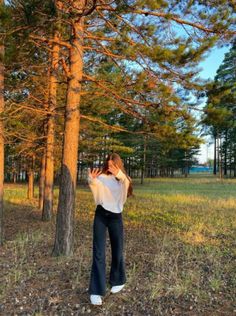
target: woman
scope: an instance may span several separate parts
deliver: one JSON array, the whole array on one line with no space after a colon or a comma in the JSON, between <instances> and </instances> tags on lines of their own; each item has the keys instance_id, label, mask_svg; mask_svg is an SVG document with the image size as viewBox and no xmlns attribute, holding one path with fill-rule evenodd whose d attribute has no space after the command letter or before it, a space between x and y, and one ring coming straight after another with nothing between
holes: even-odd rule
<instances>
[{"instance_id":1,"label":"woman","mask_svg":"<svg viewBox=\"0 0 236 316\"><path fill-rule=\"evenodd\" d=\"M111 286L111 293L117 293L123 288L126 281L124 260L123 253L123 225L122 216L123 206L127 198L127 196L132 195L132 189L131 180L127 175L124 168L122 160L118 154L112 153L107 158L102 171L98 169L89 170L88 177L88 182L94 197L96 208L93 227L93 259L90 282L89 288L90 300L93 305L102 305L102 298L105 294L106 288L105 245L106 247L106 232L108 228L111 245L112 255L112 259L109 282Z\"/></svg>"}]
</instances>

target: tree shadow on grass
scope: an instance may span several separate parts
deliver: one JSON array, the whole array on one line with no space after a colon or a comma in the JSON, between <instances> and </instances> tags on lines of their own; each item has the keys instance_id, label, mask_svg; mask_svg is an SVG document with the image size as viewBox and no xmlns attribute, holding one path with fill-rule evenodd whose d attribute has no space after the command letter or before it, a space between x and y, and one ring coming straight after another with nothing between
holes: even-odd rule
<instances>
[{"instance_id":1,"label":"tree shadow on grass","mask_svg":"<svg viewBox=\"0 0 236 316\"><path fill-rule=\"evenodd\" d=\"M194 308L194 315L221 315L222 306L213 301L209 307L205 305L205 301L196 291L197 283L200 290L218 297L218 302L222 301L221 294L212 290L208 281L209 277L217 277L221 281L221 276L216 276L214 270L221 264L222 269L227 262L221 254L218 261L212 260L213 251L192 244L191 248L170 231L165 232L160 230L158 234L153 227L157 224L153 221L151 226L136 227L128 216L125 227L126 233L126 263L128 280L126 288L122 293L115 296L110 295L108 290L102 307L95 309L89 305L89 296L87 290L90 272L92 248L92 218L84 211L80 212L75 227L75 252L73 256L56 258L50 256L55 227L54 219L50 222L41 222L41 212L33 205L8 203L6 207L6 216L7 234L10 239L16 238L18 234L39 230L43 234L42 239L37 240L33 243L25 243L25 259L21 261L21 266L18 261L12 268L12 272L18 271L20 283L13 282L3 302L7 314L24 312L33 315L40 312L46 315L69 315L73 313L77 315L87 314L94 315L147 315L145 314L166 316L172 314L171 310L175 309L177 315L192 315L189 308ZM169 216L164 217L159 214L157 218L165 228L178 224ZM227 315L231 315L233 311L232 303L228 297L223 303ZM23 259L20 245L17 250L19 254L18 260ZM230 273L225 270L224 282L230 277ZM14 264L14 256L10 257L6 261ZM189 293L197 297L198 301L194 301ZM228 287L229 293L233 293L233 288ZM20 303L16 305L15 296ZM4 272L10 274L6 267ZM24 297L28 299L24 305ZM139 223L145 219L141 217ZM23 307L23 311L19 308Z\"/></svg>"},{"instance_id":2,"label":"tree shadow on grass","mask_svg":"<svg viewBox=\"0 0 236 316\"><path fill-rule=\"evenodd\" d=\"M26 233L32 231L41 227L41 225L45 225L45 223L41 221L41 212L34 206L24 203L18 204L6 201L4 205L5 209L4 216L4 233L6 241L10 240L14 240L17 235L22 233Z\"/></svg>"}]
</instances>

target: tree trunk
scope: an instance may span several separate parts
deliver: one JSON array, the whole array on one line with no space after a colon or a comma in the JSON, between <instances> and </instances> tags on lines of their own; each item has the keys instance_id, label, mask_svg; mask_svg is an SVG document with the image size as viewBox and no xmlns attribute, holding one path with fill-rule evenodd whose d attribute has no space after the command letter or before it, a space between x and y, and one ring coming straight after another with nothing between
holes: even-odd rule
<instances>
[{"instance_id":1,"label":"tree trunk","mask_svg":"<svg viewBox=\"0 0 236 316\"><path fill-rule=\"evenodd\" d=\"M13 174L13 183L15 184L17 181L17 173L15 171Z\"/></svg>"},{"instance_id":2,"label":"tree trunk","mask_svg":"<svg viewBox=\"0 0 236 316\"><path fill-rule=\"evenodd\" d=\"M219 159L218 157L219 163L218 161L219 165L219 174L221 180L223 177L223 171L222 160L223 162L222 155L222 149L221 142L221 138L219 138L218 141L218 155Z\"/></svg>"},{"instance_id":3,"label":"tree trunk","mask_svg":"<svg viewBox=\"0 0 236 316\"><path fill-rule=\"evenodd\" d=\"M46 162L45 177L44 196L42 218L43 221L47 221L51 219L53 210L53 191L54 169L54 147L55 119L54 114L56 106L57 100L57 74L59 55L59 45L54 44L52 54L51 69L49 83L49 115L47 125L47 133L46 156ZM57 32L54 37L55 41L59 38Z\"/></svg>"},{"instance_id":4,"label":"tree trunk","mask_svg":"<svg viewBox=\"0 0 236 316\"><path fill-rule=\"evenodd\" d=\"M230 179L232 176L232 143L230 140L229 158L229 165Z\"/></svg>"},{"instance_id":5,"label":"tree trunk","mask_svg":"<svg viewBox=\"0 0 236 316\"><path fill-rule=\"evenodd\" d=\"M29 169L28 174L28 191L27 195L28 199L33 199L34 195L34 181L33 170L31 169Z\"/></svg>"},{"instance_id":6,"label":"tree trunk","mask_svg":"<svg viewBox=\"0 0 236 316\"><path fill-rule=\"evenodd\" d=\"M34 163L35 157L33 156L31 160L30 165L28 171L28 190L27 195L28 199L33 199L34 197Z\"/></svg>"},{"instance_id":7,"label":"tree trunk","mask_svg":"<svg viewBox=\"0 0 236 316\"><path fill-rule=\"evenodd\" d=\"M41 160L40 172L39 187L39 209L42 213L43 208L44 194L45 177L45 173L46 155L46 150L44 150L43 153Z\"/></svg>"},{"instance_id":8,"label":"tree trunk","mask_svg":"<svg viewBox=\"0 0 236 316\"><path fill-rule=\"evenodd\" d=\"M227 135L227 130L226 133L225 140L225 144L224 159L224 175L227 176L227 168L228 170L227 165L227 140L228 142Z\"/></svg>"},{"instance_id":9,"label":"tree trunk","mask_svg":"<svg viewBox=\"0 0 236 316\"><path fill-rule=\"evenodd\" d=\"M82 17L74 21L71 39L71 47L69 53L69 67L70 75L68 79L67 98L66 104L65 121L63 144L63 154L62 161L61 178L59 192L59 200L57 214L56 233L53 251L53 255L70 255L73 253L74 237L74 222L75 202L76 186L77 164L79 133L79 108L81 92L81 83L83 71L83 38L84 18Z\"/></svg>"},{"instance_id":10,"label":"tree trunk","mask_svg":"<svg viewBox=\"0 0 236 316\"><path fill-rule=\"evenodd\" d=\"M146 136L144 136L144 140L143 155L143 159L141 173L141 184L145 183L144 182L145 173L146 161L146 149L147 143Z\"/></svg>"},{"instance_id":11,"label":"tree trunk","mask_svg":"<svg viewBox=\"0 0 236 316\"><path fill-rule=\"evenodd\" d=\"M216 138L217 139L216 135L214 135L214 136L214 161L213 174L216 175L217 171L217 160L216 162L217 158L216 152L217 142Z\"/></svg>"},{"instance_id":12,"label":"tree trunk","mask_svg":"<svg viewBox=\"0 0 236 316\"><path fill-rule=\"evenodd\" d=\"M3 217L4 215L3 196L4 173L4 130L3 121L1 117L0 118L0 244L1 246L3 244L4 236ZM4 109L4 65L3 61L4 57L4 46L2 42L0 42L0 115L3 113ZM4 0L0 0L0 6L4 5Z\"/></svg>"},{"instance_id":13,"label":"tree trunk","mask_svg":"<svg viewBox=\"0 0 236 316\"><path fill-rule=\"evenodd\" d=\"M19 182L21 182L21 155L18 160L18 165L17 180Z\"/></svg>"},{"instance_id":14,"label":"tree trunk","mask_svg":"<svg viewBox=\"0 0 236 316\"><path fill-rule=\"evenodd\" d=\"M187 154L185 150L185 160L184 175L186 179L188 175L188 165Z\"/></svg>"},{"instance_id":15,"label":"tree trunk","mask_svg":"<svg viewBox=\"0 0 236 316\"><path fill-rule=\"evenodd\" d=\"M217 140L217 170L219 173L220 176L220 147L219 143L220 141L220 137L218 137Z\"/></svg>"},{"instance_id":16,"label":"tree trunk","mask_svg":"<svg viewBox=\"0 0 236 316\"><path fill-rule=\"evenodd\" d=\"M234 179L236 176L236 148L234 148Z\"/></svg>"},{"instance_id":17,"label":"tree trunk","mask_svg":"<svg viewBox=\"0 0 236 316\"><path fill-rule=\"evenodd\" d=\"M132 158L128 157L128 174L130 177L131 173L131 159Z\"/></svg>"}]
</instances>

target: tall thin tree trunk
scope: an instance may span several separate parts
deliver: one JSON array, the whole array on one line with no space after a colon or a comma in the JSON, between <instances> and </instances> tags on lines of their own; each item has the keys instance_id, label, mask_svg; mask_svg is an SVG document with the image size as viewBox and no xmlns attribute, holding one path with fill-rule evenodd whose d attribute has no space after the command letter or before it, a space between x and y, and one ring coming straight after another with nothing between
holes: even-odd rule
<instances>
[{"instance_id":1,"label":"tall thin tree trunk","mask_svg":"<svg viewBox=\"0 0 236 316\"><path fill-rule=\"evenodd\" d=\"M28 173L28 188L27 195L28 199L33 199L34 197L34 162L35 158L36 157L32 156L29 166Z\"/></svg>"},{"instance_id":2,"label":"tall thin tree trunk","mask_svg":"<svg viewBox=\"0 0 236 316\"><path fill-rule=\"evenodd\" d=\"M128 157L128 171L129 177L131 174L131 159L132 158Z\"/></svg>"},{"instance_id":3,"label":"tall thin tree trunk","mask_svg":"<svg viewBox=\"0 0 236 316\"><path fill-rule=\"evenodd\" d=\"M17 181L17 173L15 172L13 172L13 183L16 183Z\"/></svg>"},{"instance_id":4,"label":"tall thin tree trunk","mask_svg":"<svg viewBox=\"0 0 236 316\"><path fill-rule=\"evenodd\" d=\"M82 171L82 168L80 163L81 159L80 160L81 153L78 153L79 157L78 155L77 169L78 167L77 176L77 184L79 182L82 177L81 175Z\"/></svg>"},{"instance_id":5,"label":"tall thin tree trunk","mask_svg":"<svg viewBox=\"0 0 236 316\"><path fill-rule=\"evenodd\" d=\"M217 171L217 137L218 136L214 135L214 161L213 174L216 175Z\"/></svg>"},{"instance_id":6,"label":"tall thin tree trunk","mask_svg":"<svg viewBox=\"0 0 236 316\"><path fill-rule=\"evenodd\" d=\"M232 177L232 143L230 140L229 158L229 164L230 178Z\"/></svg>"},{"instance_id":7,"label":"tall thin tree trunk","mask_svg":"<svg viewBox=\"0 0 236 316\"><path fill-rule=\"evenodd\" d=\"M184 175L186 179L188 175L188 165L187 154L185 150L185 160Z\"/></svg>"},{"instance_id":8,"label":"tall thin tree trunk","mask_svg":"<svg viewBox=\"0 0 236 316\"><path fill-rule=\"evenodd\" d=\"M30 168L28 172L28 188L27 195L28 199L33 199L34 195L34 181L33 170Z\"/></svg>"},{"instance_id":9,"label":"tall thin tree trunk","mask_svg":"<svg viewBox=\"0 0 236 316\"><path fill-rule=\"evenodd\" d=\"M219 146L220 140L220 135L217 139L217 170L220 174L220 144Z\"/></svg>"},{"instance_id":10,"label":"tall thin tree trunk","mask_svg":"<svg viewBox=\"0 0 236 316\"><path fill-rule=\"evenodd\" d=\"M41 159L40 173L39 186L39 210L42 211L43 209L44 193L45 177L45 173L46 155L46 150L44 149Z\"/></svg>"},{"instance_id":11,"label":"tall thin tree trunk","mask_svg":"<svg viewBox=\"0 0 236 316\"><path fill-rule=\"evenodd\" d=\"M0 245L4 244L3 243L4 237L3 217L4 215L3 196L4 173L4 128L2 119L0 117ZM0 114L2 114L4 110L4 61L3 63L4 57L4 46L0 38ZM0 0L0 6L4 5L4 1Z\"/></svg>"},{"instance_id":12,"label":"tall thin tree trunk","mask_svg":"<svg viewBox=\"0 0 236 316\"><path fill-rule=\"evenodd\" d=\"M223 163L222 155L222 151L221 140L221 136L219 139L218 151L220 152L218 152L219 158L219 171L220 179L224 178L223 177L223 170L222 161Z\"/></svg>"},{"instance_id":13,"label":"tall thin tree trunk","mask_svg":"<svg viewBox=\"0 0 236 316\"><path fill-rule=\"evenodd\" d=\"M67 97L65 119L65 125L63 143L63 149L62 166L59 193L59 200L57 213L56 232L55 241L53 251L53 255L70 255L73 253L74 239L74 224L75 202L76 186L77 164L79 133L79 108L81 92L81 83L83 72L83 48L84 26L84 17L80 17L73 23L73 30L71 38L71 47L69 53L69 67L70 75L68 79Z\"/></svg>"},{"instance_id":14,"label":"tall thin tree trunk","mask_svg":"<svg viewBox=\"0 0 236 316\"><path fill-rule=\"evenodd\" d=\"M227 168L228 170L227 165L227 140L228 142L227 134L227 130L226 133L225 140L225 144L224 159L224 175L227 176Z\"/></svg>"},{"instance_id":15,"label":"tall thin tree trunk","mask_svg":"<svg viewBox=\"0 0 236 316\"><path fill-rule=\"evenodd\" d=\"M103 164L105 162L107 153L107 135L104 135L104 140L103 155Z\"/></svg>"},{"instance_id":16,"label":"tall thin tree trunk","mask_svg":"<svg viewBox=\"0 0 236 316\"><path fill-rule=\"evenodd\" d=\"M21 182L21 155L18 160L18 165L17 180L19 182Z\"/></svg>"},{"instance_id":17,"label":"tall thin tree trunk","mask_svg":"<svg viewBox=\"0 0 236 316\"><path fill-rule=\"evenodd\" d=\"M235 145L233 151L234 149L234 179L236 176L236 150Z\"/></svg>"},{"instance_id":18,"label":"tall thin tree trunk","mask_svg":"<svg viewBox=\"0 0 236 316\"><path fill-rule=\"evenodd\" d=\"M143 155L142 167L141 172L141 184L145 183L144 182L145 175L146 159L146 154L147 138L146 140L147 136L144 136L144 140Z\"/></svg>"},{"instance_id":19,"label":"tall thin tree trunk","mask_svg":"<svg viewBox=\"0 0 236 316\"><path fill-rule=\"evenodd\" d=\"M54 144L55 122L55 114L54 114L56 106L57 100L57 74L59 55L59 45L54 44L52 54L51 69L49 83L49 114L47 126L47 133L46 156L46 163L45 176L44 197L42 217L42 220L46 221L50 220L52 215L53 209L53 191L54 169ZM59 38L57 32L54 37L55 41Z\"/></svg>"}]
</instances>

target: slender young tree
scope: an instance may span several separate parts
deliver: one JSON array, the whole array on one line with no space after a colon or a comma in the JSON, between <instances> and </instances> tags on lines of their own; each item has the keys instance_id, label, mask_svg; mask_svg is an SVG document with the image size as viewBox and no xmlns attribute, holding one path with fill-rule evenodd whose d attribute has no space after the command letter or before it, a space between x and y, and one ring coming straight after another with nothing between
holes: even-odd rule
<instances>
[{"instance_id":1,"label":"slender young tree","mask_svg":"<svg viewBox=\"0 0 236 316\"><path fill-rule=\"evenodd\" d=\"M0 245L4 244L3 243L4 236L3 235L3 204L3 194L4 174L4 129L2 117L2 114L4 110L4 47L3 38L4 37L0 36ZM0 2L0 9L1 11L4 4L4 1L2 0ZM2 30L1 24L0 26L0 30Z\"/></svg>"},{"instance_id":2,"label":"slender young tree","mask_svg":"<svg viewBox=\"0 0 236 316\"><path fill-rule=\"evenodd\" d=\"M28 173L28 189L27 193L28 199L33 199L34 197L34 181L35 163L35 155L33 152L32 154L29 158L28 169L27 175Z\"/></svg>"},{"instance_id":3,"label":"slender young tree","mask_svg":"<svg viewBox=\"0 0 236 316\"><path fill-rule=\"evenodd\" d=\"M57 74L59 59L59 45L56 43L58 39L58 33L59 32L55 31L54 40L51 57L50 75L49 82L49 104L48 108L49 112L47 126L47 142L46 149L45 174L44 197L42 217L44 221L50 220L52 215L53 209L53 193L54 171L54 152L55 118L55 112L57 100Z\"/></svg>"},{"instance_id":4,"label":"slender young tree","mask_svg":"<svg viewBox=\"0 0 236 316\"><path fill-rule=\"evenodd\" d=\"M45 180L45 172L46 154L46 149L44 149L41 157L40 168L39 188L39 204L38 206L40 211L43 211L44 192Z\"/></svg>"}]
</instances>

